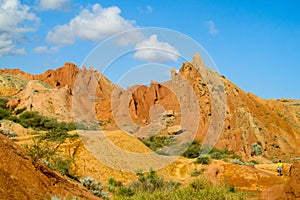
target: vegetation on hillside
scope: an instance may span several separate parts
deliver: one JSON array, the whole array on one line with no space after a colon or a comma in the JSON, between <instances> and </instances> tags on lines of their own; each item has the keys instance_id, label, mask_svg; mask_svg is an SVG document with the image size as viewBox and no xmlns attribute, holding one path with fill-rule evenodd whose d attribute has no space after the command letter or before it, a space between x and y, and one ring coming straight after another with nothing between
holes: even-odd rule
<instances>
[{"instance_id":1,"label":"vegetation on hillside","mask_svg":"<svg viewBox=\"0 0 300 200\"><path fill-rule=\"evenodd\" d=\"M180 200L201 199L214 199L218 200L229 199L243 199L243 194L237 192L230 187L226 187L225 185L214 185L205 179L201 178L196 179L187 186L181 188L179 183L171 181L166 181L162 178L157 175L154 170L149 170L151 171L147 173L137 172L138 180L128 184L129 185L124 186L118 182L110 178L108 187L109 191L113 194L113 199L119 200L130 200L151 199L155 200L158 199L163 200L176 199Z\"/></svg>"},{"instance_id":2,"label":"vegetation on hillside","mask_svg":"<svg viewBox=\"0 0 300 200\"><path fill-rule=\"evenodd\" d=\"M197 158L195 162L199 164L210 164L212 159L219 160L223 160L227 162L229 161L236 164L244 164L241 157L234 153L233 151L226 149L221 150L214 147L208 146L201 146L201 144L197 141L195 140L190 143L188 143L184 145L186 149L181 155L182 156L188 158ZM169 136L152 136L148 138L139 139L152 150L160 154L160 150L164 147L170 144L176 138ZM205 152L208 154L201 154L201 152ZM252 164L256 164L254 163L252 162Z\"/></svg>"},{"instance_id":3,"label":"vegetation on hillside","mask_svg":"<svg viewBox=\"0 0 300 200\"><path fill-rule=\"evenodd\" d=\"M50 168L63 174L72 176L69 172L73 162L72 158L59 150L59 146L64 143L66 139L74 139L79 137L76 133L72 135L67 132L76 129L76 128L74 123L58 122L56 119L40 115L38 112L34 112L26 111L25 112L26 108L16 109L15 107L7 108L6 106L9 98L0 98L0 120L4 119L13 121L16 123L20 124L25 128L31 128L37 131L34 133L39 134L32 140L31 144L24 145L26 154L33 158L34 163L38 161L42 162ZM18 135L16 134L1 130L0 133L8 137L14 137ZM38 131L46 131L47 132L40 135Z\"/></svg>"},{"instance_id":4,"label":"vegetation on hillside","mask_svg":"<svg viewBox=\"0 0 300 200\"><path fill-rule=\"evenodd\" d=\"M78 180L82 183L82 185L85 187L90 191L96 196L101 197L105 199L109 198L108 197L108 192L103 191L104 187L105 186L101 183L96 181L91 177L87 176L88 177L85 177Z\"/></svg>"},{"instance_id":5,"label":"vegetation on hillside","mask_svg":"<svg viewBox=\"0 0 300 200\"><path fill-rule=\"evenodd\" d=\"M70 174L70 170L73 162L73 159L69 156L63 152L58 149L58 144L47 141L35 140L33 140L33 143L29 145L25 145L24 147L27 155L28 155L33 158L34 162L38 161L43 163L51 169L52 169L64 175L73 176Z\"/></svg>"},{"instance_id":6,"label":"vegetation on hillside","mask_svg":"<svg viewBox=\"0 0 300 200\"><path fill-rule=\"evenodd\" d=\"M65 153L59 149L60 145L65 142L66 139L74 140L74 139L79 137L78 134L72 134L74 135L69 134L66 130L58 128L48 131L44 134L39 135L33 139L31 144L24 145L27 155L31 156L35 162L39 161L43 163L50 168L61 173L61 174L66 175L73 177L73 176L70 172L71 167L73 163L73 158Z\"/></svg>"},{"instance_id":7,"label":"vegetation on hillside","mask_svg":"<svg viewBox=\"0 0 300 200\"><path fill-rule=\"evenodd\" d=\"M8 99L7 98L1 97L0 100L0 120L5 119L7 119L11 114L12 112L10 108L9 110L6 106L6 105L8 101Z\"/></svg>"},{"instance_id":8,"label":"vegetation on hillside","mask_svg":"<svg viewBox=\"0 0 300 200\"><path fill-rule=\"evenodd\" d=\"M8 108L6 106L9 100L8 98L2 98L4 97L0 98L0 120L6 119L22 125L25 128L31 128L37 131L68 131L75 130L77 125L73 122L58 122L57 119L48 117L47 116L43 116L37 112L31 111L26 111L26 107L18 109L17 110L15 106Z\"/></svg>"},{"instance_id":9,"label":"vegetation on hillside","mask_svg":"<svg viewBox=\"0 0 300 200\"><path fill-rule=\"evenodd\" d=\"M172 142L173 138L172 136L152 136L148 138L140 138L141 141L148 147L153 151L159 153L159 149L160 150L164 147L168 145Z\"/></svg>"}]
</instances>

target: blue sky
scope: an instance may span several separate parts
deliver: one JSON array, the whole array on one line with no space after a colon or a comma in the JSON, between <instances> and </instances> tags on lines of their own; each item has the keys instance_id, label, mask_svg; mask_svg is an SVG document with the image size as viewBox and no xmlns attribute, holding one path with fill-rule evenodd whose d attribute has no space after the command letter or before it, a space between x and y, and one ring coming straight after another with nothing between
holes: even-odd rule
<instances>
[{"instance_id":1,"label":"blue sky","mask_svg":"<svg viewBox=\"0 0 300 200\"><path fill-rule=\"evenodd\" d=\"M144 0L136 1L116 1L112 0L84 1L58 0L0 0L0 68L19 68L27 72L36 74L41 73L48 69L58 68L68 61L80 66L87 63L87 57L93 49L115 34L136 28L153 27L170 29L189 37L202 46L211 57L218 68L218 71L247 92L251 92L264 98L279 98L284 97L300 99L300 49L300 1L294 0L283 1L275 0L270 1L252 0L221 0L217 1L205 0L181 0L149 1ZM171 38L163 38L162 33L153 33L146 36L140 31L134 35L128 36L128 41L138 40L133 45L133 50L142 45L153 44L166 47L175 54L171 55L153 54L140 54L134 51L128 54L127 59L121 57L107 73L108 78L116 81L127 72L134 69L138 65L145 67L166 69L171 65L178 68L183 60L175 56L176 53L183 54L182 50L175 45L176 41ZM161 73L155 74L149 70L145 73L154 79ZM104 53L115 52L112 47ZM125 48L126 43L114 48ZM184 58L191 59L191 55L187 54Z\"/></svg>"}]
</instances>

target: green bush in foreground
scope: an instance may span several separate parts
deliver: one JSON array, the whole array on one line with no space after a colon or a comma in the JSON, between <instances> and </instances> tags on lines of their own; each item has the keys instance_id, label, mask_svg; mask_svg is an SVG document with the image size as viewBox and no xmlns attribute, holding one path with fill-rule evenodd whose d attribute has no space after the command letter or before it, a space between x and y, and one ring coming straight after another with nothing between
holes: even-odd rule
<instances>
[{"instance_id":1,"label":"green bush in foreground","mask_svg":"<svg viewBox=\"0 0 300 200\"><path fill-rule=\"evenodd\" d=\"M177 188L178 188L179 184L171 181L164 181L164 179L162 177L158 176L154 170L150 169L150 172L146 173L142 172L138 172L137 174L138 178L138 181L133 182L129 187L134 191L139 191L150 192L150 193L156 190L162 189L167 190L171 190Z\"/></svg>"},{"instance_id":2,"label":"green bush in foreground","mask_svg":"<svg viewBox=\"0 0 300 200\"><path fill-rule=\"evenodd\" d=\"M204 178L200 178L191 183L187 186L182 188L179 187L179 184L171 181L165 181L160 177L152 170L149 171L151 172L147 173L137 172L138 180L126 186L120 185L116 185L117 182L114 180L109 180L109 185L114 185L113 195L113 199L118 200L188 200L192 199L223 200L223 199L232 200L243 199L243 194L237 192L233 186L229 187L222 185L214 185L205 179Z\"/></svg>"},{"instance_id":3,"label":"green bush in foreground","mask_svg":"<svg viewBox=\"0 0 300 200\"><path fill-rule=\"evenodd\" d=\"M24 147L27 155L31 157L35 162L42 159L46 161L50 160L50 158L56 154L57 148L52 145L51 145L47 142L45 142L43 143L38 140L33 140L33 143L31 144L26 144Z\"/></svg>"},{"instance_id":4,"label":"green bush in foreground","mask_svg":"<svg viewBox=\"0 0 300 200\"><path fill-rule=\"evenodd\" d=\"M120 200L143 200L141 199L148 200L186 200L197 199L202 200L200 199L211 200L234 200L243 199L243 194L230 191L227 187L223 186L219 186L213 185L205 179L198 179L187 186L181 189L177 187L171 188L163 188L157 189L151 192L143 190L137 190L134 194L130 196L116 195L113 199Z\"/></svg>"},{"instance_id":5,"label":"green bush in foreground","mask_svg":"<svg viewBox=\"0 0 300 200\"><path fill-rule=\"evenodd\" d=\"M72 158L61 151L58 150L58 148L59 144L55 142L44 141L38 140L33 140L33 144L26 144L24 147L27 155L31 157L32 157L33 161L35 162L39 161L43 163L48 167L64 175L68 175L72 176L69 172L71 168L73 162Z\"/></svg>"}]
</instances>

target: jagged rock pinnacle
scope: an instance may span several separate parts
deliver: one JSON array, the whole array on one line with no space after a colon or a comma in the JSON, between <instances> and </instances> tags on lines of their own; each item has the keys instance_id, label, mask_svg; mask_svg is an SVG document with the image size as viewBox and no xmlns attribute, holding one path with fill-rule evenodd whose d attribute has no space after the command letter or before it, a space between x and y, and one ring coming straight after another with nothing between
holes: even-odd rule
<instances>
[{"instance_id":1,"label":"jagged rock pinnacle","mask_svg":"<svg viewBox=\"0 0 300 200\"><path fill-rule=\"evenodd\" d=\"M204 64L202 59L199 53L197 53L193 56L193 60L192 63L194 66L198 66L199 67L204 65L202 64Z\"/></svg>"}]
</instances>

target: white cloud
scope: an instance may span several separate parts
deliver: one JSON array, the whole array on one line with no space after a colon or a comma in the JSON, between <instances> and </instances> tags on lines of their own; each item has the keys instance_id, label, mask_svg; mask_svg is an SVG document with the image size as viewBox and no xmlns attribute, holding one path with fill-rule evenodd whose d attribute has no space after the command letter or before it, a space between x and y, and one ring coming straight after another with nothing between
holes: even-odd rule
<instances>
[{"instance_id":1,"label":"white cloud","mask_svg":"<svg viewBox=\"0 0 300 200\"><path fill-rule=\"evenodd\" d=\"M60 47L56 46L49 48L46 46L39 46L35 48L34 51L36 53L55 53L60 49L58 48Z\"/></svg>"},{"instance_id":2,"label":"white cloud","mask_svg":"<svg viewBox=\"0 0 300 200\"><path fill-rule=\"evenodd\" d=\"M0 36L0 57L4 55L12 55L21 54L25 54L25 49L23 48L16 48L13 40L10 36L5 33L1 33Z\"/></svg>"},{"instance_id":3,"label":"white cloud","mask_svg":"<svg viewBox=\"0 0 300 200\"><path fill-rule=\"evenodd\" d=\"M129 44L135 44L143 40L145 38L139 29L133 29L135 30L125 32L121 32L123 33L119 35L114 38L116 40L116 44L120 46L127 46Z\"/></svg>"},{"instance_id":4,"label":"white cloud","mask_svg":"<svg viewBox=\"0 0 300 200\"><path fill-rule=\"evenodd\" d=\"M68 4L70 0L41 0L40 3L40 7L45 10L53 10L62 9Z\"/></svg>"},{"instance_id":5,"label":"white cloud","mask_svg":"<svg viewBox=\"0 0 300 200\"><path fill-rule=\"evenodd\" d=\"M21 54L25 53L25 48L16 48L17 43L21 37L20 34L23 33L35 31L35 27L33 22L37 22L40 20L34 15L36 14L29 12L30 8L26 5L22 5L18 0L0 0L0 56L8 54Z\"/></svg>"},{"instance_id":6,"label":"white cloud","mask_svg":"<svg viewBox=\"0 0 300 200\"><path fill-rule=\"evenodd\" d=\"M176 48L165 42L161 42L157 39L157 35L152 35L147 39L146 39L139 43L135 46L136 53L134 55L135 58L148 62L160 62L173 61L177 61L178 59L179 52Z\"/></svg>"},{"instance_id":7,"label":"white cloud","mask_svg":"<svg viewBox=\"0 0 300 200\"><path fill-rule=\"evenodd\" d=\"M134 22L127 20L120 16L121 11L118 7L112 6L114 7L102 8L100 4L95 4L89 9L84 9L67 24L56 26L53 31L48 32L47 38L47 42L53 43L59 45L69 45L74 43L76 38L84 40L95 41L99 41L105 38L113 35L120 32L128 30L133 29Z\"/></svg>"},{"instance_id":8,"label":"white cloud","mask_svg":"<svg viewBox=\"0 0 300 200\"><path fill-rule=\"evenodd\" d=\"M31 26L30 28L28 21L29 22L36 21L38 21L38 19L35 15L34 13L30 13L29 11L29 7L25 5L19 4L21 3L17 0L1 0L0 3L0 31L15 33L28 32L36 30Z\"/></svg>"},{"instance_id":9,"label":"white cloud","mask_svg":"<svg viewBox=\"0 0 300 200\"><path fill-rule=\"evenodd\" d=\"M75 41L76 34L75 31L73 31L71 27L67 25L62 25L55 27L55 30L53 31L48 32L46 40L47 40L47 42L53 43L59 45L70 45L74 43Z\"/></svg>"},{"instance_id":10,"label":"white cloud","mask_svg":"<svg viewBox=\"0 0 300 200\"><path fill-rule=\"evenodd\" d=\"M207 22L209 30L209 32L211 35L215 35L218 34L218 30L216 29L215 24L214 22L210 20L210 21Z\"/></svg>"}]
</instances>

